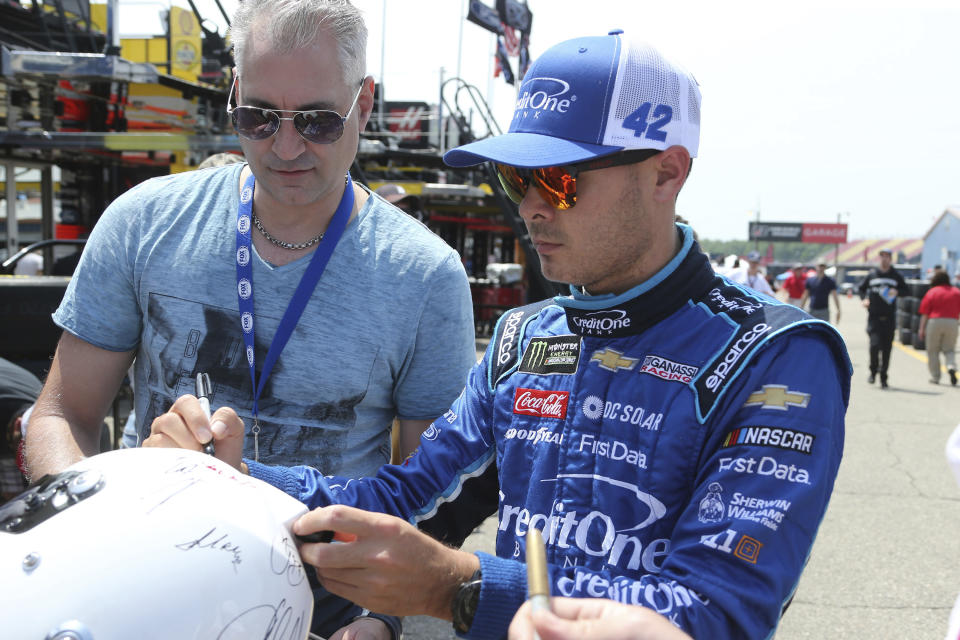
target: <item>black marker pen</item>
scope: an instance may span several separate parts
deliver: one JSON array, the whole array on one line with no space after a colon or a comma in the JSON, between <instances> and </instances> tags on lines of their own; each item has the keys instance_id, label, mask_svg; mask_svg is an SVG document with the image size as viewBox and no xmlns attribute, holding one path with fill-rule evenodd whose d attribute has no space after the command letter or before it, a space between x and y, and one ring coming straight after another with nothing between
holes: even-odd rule
<instances>
[{"instance_id":1,"label":"black marker pen","mask_svg":"<svg viewBox=\"0 0 960 640\"><path fill-rule=\"evenodd\" d=\"M209 375L205 373L198 373L196 379L196 396L200 403L209 422L211 415L210 406L208 397L212 391L212 387ZM204 453L211 455L215 454L214 442L212 438L203 448Z\"/></svg>"}]
</instances>

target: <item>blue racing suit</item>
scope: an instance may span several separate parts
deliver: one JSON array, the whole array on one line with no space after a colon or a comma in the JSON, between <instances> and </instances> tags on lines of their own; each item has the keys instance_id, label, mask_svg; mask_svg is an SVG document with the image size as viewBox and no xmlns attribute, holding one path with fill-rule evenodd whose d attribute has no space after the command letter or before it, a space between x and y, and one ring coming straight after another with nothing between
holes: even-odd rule
<instances>
[{"instance_id":1,"label":"blue racing suit","mask_svg":"<svg viewBox=\"0 0 960 640\"><path fill-rule=\"evenodd\" d=\"M828 324L716 275L686 226L678 226L684 243L679 254L650 280L619 296L587 296L579 292L508 312L500 320L486 354L470 374L463 394L424 432L419 449L400 466L384 466L376 477L353 480L325 476L310 467L268 467L249 462L250 472L314 507L337 502L400 516L447 543L458 544L488 515L499 514L495 557L479 552L483 586L469 638L501 638L526 595L525 536L531 526L543 530L553 595L608 598L655 609L696 638L770 638L795 589L828 503L841 459L851 368L842 339Z\"/></svg>"}]
</instances>

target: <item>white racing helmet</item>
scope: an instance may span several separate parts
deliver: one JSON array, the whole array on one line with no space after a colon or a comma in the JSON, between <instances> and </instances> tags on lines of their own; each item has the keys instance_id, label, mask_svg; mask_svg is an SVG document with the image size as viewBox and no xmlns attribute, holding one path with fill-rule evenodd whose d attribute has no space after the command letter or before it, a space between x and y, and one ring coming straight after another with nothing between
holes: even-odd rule
<instances>
[{"instance_id":1,"label":"white racing helmet","mask_svg":"<svg viewBox=\"0 0 960 640\"><path fill-rule=\"evenodd\" d=\"M302 640L308 637L313 607L312 595L290 526L307 509L303 504L267 484L247 476L211 456L183 449L137 449L116 450L87 458L55 476L48 476L24 493L0 507L0 602L5 612L1 635L22 640L97 640L149 638L168 640L277 638Z\"/></svg>"}]
</instances>

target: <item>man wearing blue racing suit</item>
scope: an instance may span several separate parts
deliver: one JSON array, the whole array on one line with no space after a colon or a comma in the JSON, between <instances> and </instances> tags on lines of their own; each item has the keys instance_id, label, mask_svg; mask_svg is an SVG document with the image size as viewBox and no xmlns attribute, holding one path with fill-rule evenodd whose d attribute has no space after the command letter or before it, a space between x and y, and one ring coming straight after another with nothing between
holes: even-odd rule
<instances>
[{"instance_id":1,"label":"man wearing blue racing suit","mask_svg":"<svg viewBox=\"0 0 960 640\"><path fill-rule=\"evenodd\" d=\"M449 151L444 160L458 167L492 160L508 194L517 201L547 278L571 284L570 294L514 310L501 317L483 360L473 369L461 397L423 434L420 447L403 465L382 467L376 477L347 481L308 467L270 467L240 458L242 426L228 408L212 416L217 455L316 508L294 526L300 534L327 528L348 534L352 541L337 545L307 544L300 550L329 590L376 610L399 615L429 614L449 620L467 638L501 638L526 595L525 534L534 526L544 533L553 595L606 598L654 610L697 638L770 638L794 591L828 503L842 454L844 417L849 395L850 365L841 337L826 323L716 275L686 225L675 224L675 202L698 148L700 94L695 78L647 45L633 44L619 32L560 43L538 58L524 79L510 132ZM208 423L189 396L154 423L150 444L200 447L194 434ZM493 512L499 517L495 556L452 549Z\"/></svg>"}]
</instances>

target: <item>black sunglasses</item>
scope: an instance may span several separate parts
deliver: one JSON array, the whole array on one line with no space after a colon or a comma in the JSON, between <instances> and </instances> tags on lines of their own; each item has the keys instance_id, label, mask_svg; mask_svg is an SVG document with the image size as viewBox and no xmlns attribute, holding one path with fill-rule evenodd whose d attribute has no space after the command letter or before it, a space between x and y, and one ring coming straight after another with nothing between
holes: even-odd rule
<instances>
[{"instance_id":1,"label":"black sunglasses","mask_svg":"<svg viewBox=\"0 0 960 640\"><path fill-rule=\"evenodd\" d=\"M626 151L594 160L574 164L532 169L516 167L498 163L494 163L497 175L508 197L518 205L526 194L531 182L546 202L556 209L563 210L570 209L576 204L577 192L576 183L577 175L582 172L638 163L642 162L660 153L660 150L645 149Z\"/></svg>"},{"instance_id":2,"label":"black sunglasses","mask_svg":"<svg viewBox=\"0 0 960 640\"><path fill-rule=\"evenodd\" d=\"M270 109L248 106L229 107L238 80L235 75L227 100L227 113L231 118L235 129L240 136L253 141L268 139L278 131L282 120L291 120L296 130L302 138L312 143L325 144L334 143L342 137L346 120L350 117L362 90L362 85L355 96L348 112L343 116L332 110L321 110L299 111ZM280 114L294 114L286 118Z\"/></svg>"}]
</instances>

